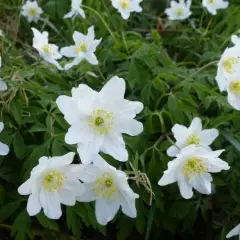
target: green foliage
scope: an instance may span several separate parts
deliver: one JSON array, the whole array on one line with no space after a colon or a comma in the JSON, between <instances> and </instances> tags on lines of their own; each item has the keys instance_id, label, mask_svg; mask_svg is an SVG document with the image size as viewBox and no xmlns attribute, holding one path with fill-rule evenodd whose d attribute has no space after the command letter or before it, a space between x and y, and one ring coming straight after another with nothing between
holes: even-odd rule
<instances>
[{"instance_id":1,"label":"green foliage","mask_svg":"<svg viewBox=\"0 0 240 240\"><path fill-rule=\"evenodd\" d=\"M30 25L20 14L21 0L6 0L0 3L0 25L6 36L0 39L0 54L3 60L3 66L0 70L1 76L8 85L8 92L0 92L1 104L1 120L6 124L0 139L9 145L11 150L9 155L0 159L0 227L6 234L6 239L22 240L27 239L96 239L105 236L109 239L153 239L225 239L226 233L240 220L240 192L239 188L240 168L239 154L240 148L240 114L230 107L224 95L219 92L215 79L217 63L225 47L229 45L230 36L240 28L240 9L238 1L233 1L228 9L220 11L216 16L212 16L202 9L200 1L193 1L193 15L189 21L179 22L168 22L165 18L161 18L167 1L144 1L144 11L139 14L134 14L129 21L123 21L115 9L111 7L110 0L85 0L87 19L77 18L73 21L62 18L70 8L70 0L42 0L38 2L44 10L43 21ZM138 215L136 219L131 219L119 213L107 227L100 226L96 221L93 203L78 203L73 207L63 207L63 217L57 221L46 218L42 212L35 217L29 217L26 212L27 197L18 196L17 187L29 177L31 171L41 156L60 155L76 149L64 143L64 138L68 125L57 108L55 101L60 94L70 95L70 89L83 82L98 91L114 75L124 78L127 83L126 99L142 101L145 107L143 112L136 118L144 124L144 132L136 137L124 136L129 152L129 161L135 168L148 176L154 193L152 205L149 206L150 193L142 186L130 181L131 186L140 196L136 203ZM220 135L213 145L213 149L226 149L222 156L231 166L231 170L214 175L215 194L207 196L196 193L191 200L182 200L176 184L160 188L157 184L170 159L166 154L166 150L171 144L172 135L171 128L176 123L188 125L196 115L202 119L205 128L219 128ZM100 65L94 67L85 62L66 72L57 70L54 66L44 63L32 47L32 37L31 26L44 30L49 31L50 41L62 47L72 43L72 34L74 30L85 32L90 25L95 25L97 38L104 38L96 53ZM127 163L121 165L122 170L132 171L131 165ZM108 158L118 168L119 164Z\"/></svg>"}]
</instances>

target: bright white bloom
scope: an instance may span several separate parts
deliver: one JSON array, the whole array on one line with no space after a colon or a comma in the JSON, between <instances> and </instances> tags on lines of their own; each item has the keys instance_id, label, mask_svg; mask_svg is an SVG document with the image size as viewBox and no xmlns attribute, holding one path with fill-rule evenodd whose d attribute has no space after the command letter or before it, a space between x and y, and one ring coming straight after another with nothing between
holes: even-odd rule
<instances>
[{"instance_id":1,"label":"bright white bloom","mask_svg":"<svg viewBox=\"0 0 240 240\"><path fill-rule=\"evenodd\" d=\"M142 10L140 3L143 1L141 0L111 0L112 2L113 7L116 8L121 15L123 19L127 20L130 16L131 12L141 12Z\"/></svg>"},{"instance_id":2,"label":"bright white bloom","mask_svg":"<svg viewBox=\"0 0 240 240\"><path fill-rule=\"evenodd\" d=\"M219 172L222 170L227 170L231 167L224 161L217 157L225 150L213 151L209 151L202 147L198 147L194 145L190 145L190 146L183 148L174 160L168 163L168 169L164 173L164 174L157 184L164 186L178 181L179 190L183 198L188 199L192 197L193 195L192 187L198 191L203 194L211 194L211 186L212 178L210 173L214 173Z\"/></svg>"},{"instance_id":3,"label":"bright white bloom","mask_svg":"<svg viewBox=\"0 0 240 240\"><path fill-rule=\"evenodd\" d=\"M54 65L60 70L62 70L62 68L59 64L57 60L62 58L62 55L59 53L58 48L59 47L54 44L49 44L48 41L48 32L44 32L42 33L37 30L38 29L32 28L33 33L34 35L33 42L33 46L38 52L41 57L47 62Z\"/></svg>"},{"instance_id":4,"label":"bright white bloom","mask_svg":"<svg viewBox=\"0 0 240 240\"><path fill-rule=\"evenodd\" d=\"M187 0L185 4L185 0L179 0L179 2L173 1L170 2L170 8L166 9L165 12L171 21L172 20L184 20L188 18L192 13L190 10L191 4L191 0Z\"/></svg>"},{"instance_id":5,"label":"bright white bloom","mask_svg":"<svg viewBox=\"0 0 240 240\"><path fill-rule=\"evenodd\" d=\"M236 46L229 48L226 49L222 55L220 60L218 64L217 74L216 78L215 78L218 84L220 91L225 91L227 88L227 79L230 77L240 74L240 45L236 45Z\"/></svg>"},{"instance_id":6,"label":"bright white bloom","mask_svg":"<svg viewBox=\"0 0 240 240\"><path fill-rule=\"evenodd\" d=\"M227 1L219 0L203 0L202 2L203 6L207 8L208 12L212 14L212 15L216 15L217 14L217 10L220 9L224 9L228 7L229 3Z\"/></svg>"},{"instance_id":7,"label":"bright white bloom","mask_svg":"<svg viewBox=\"0 0 240 240\"><path fill-rule=\"evenodd\" d=\"M83 163L87 164L91 162L94 155L95 155L100 151L110 155L120 161L128 161L128 155L122 135L123 133L135 136L141 133L143 129L143 125L134 119L136 115L142 111L143 107L143 103L130 101L124 99L125 89L125 80L115 76L107 82L100 92L96 92L84 84L80 84L77 88L72 88L72 97L64 96L59 96L56 101L57 104L60 110L64 115L65 120L71 125L65 137L66 144L78 144L78 149L77 149Z\"/></svg>"},{"instance_id":8,"label":"bright white bloom","mask_svg":"<svg viewBox=\"0 0 240 240\"><path fill-rule=\"evenodd\" d=\"M0 155L3 156L7 155L9 152L9 148L5 143L4 145L1 141L0 144ZM4 128L4 125L1 121L0 124L0 131L1 133Z\"/></svg>"},{"instance_id":9,"label":"bright white bloom","mask_svg":"<svg viewBox=\"0 0 240 240\"><path fill-rule=\"evenodd\" d=\"M40 18L40 16L43 12L41 8L38 5L37 1L33 1L33 2L28 0L23 6L22 9L22 15L26 17L27 17L29 23L30 22L34 21L36 24Z\"/></svg>"},{"instance_id":10,"label":"bright white bloom","mask_svg":"<svg viewBox=\"0 0 240 240\"><path fill-rule=\"evenodd\" d=\"M76 31L73 34L73 39L75 43L76 44L71 46L65 47L63 47L60 51L62 55L67 57L74 58L73 62L69 64L66 64L65 69L66 70L70 69L73 66L77 65L83 60L87 60L90 64L97 65L98 61L94 53L95 52L97 47L100 43L101 39L97 40L93 39L95 38L94 28L93 26L88 29L88 34L86 35Z\"/></svg>"},{"instance_id":11,"label":"bright white bloom","mask_svg":"<svg viewBox=\"0 0 240 240\"><path fill-rule=\"evenodd\" d=\"M78 15L83 16L81 17L85 19L85 17L86 17L84 12L82 8L81 9L82 1L83 0L72 0L71 7L71 11L64 16L64 18L74 18Z\"/></svg>"},{"instance_id":12,"label":"bright white bloom","mask_svg":"<svg viewBox=\"0 0 240 240\"><path fill-rule=\"evenodd\" d=\"M240 75L237 77L233 77L228 80L227 90L228 94L228 101L229 103L234 109L239 110L240 110Z\"/></svg>"},{"instance_id":13,"label":"bright white bloom","mask_svg":"<svg viewBox=\"0 0 240 240\"><path fill-rule=\"evenodd\" d=\"M239 224L234 228L227 234L226 238L231 238L231 237L239 235L239 240L240 238L240 224Z\"/></svg>"},{"instance_id":14,"label":"bright white bloom","mask_svg":"<svg viewBox=\"0 0 240 240\"><path fill-rule=\"evenodd\" d=\"M234 45L236 45L240 46L240 37L239 37L236 35L232 35L231 40Z\"/></svg>"},{"instance_id":15,"label":"bright white bloom","mask_svg":"<svg viewBox=\"0 0 240 240\"><path fill-rule=\"evenodd\" d=\"M200 146L206 148L207 150L211 150L212 149L208 146L217 138L219 134L217 129L208 129L202 130L202 128L201 119L196 117L192 120L191 124L188 128L182 125L176 124L172 127L172 131L176 140L176 141L175 145L170 147L167 151L167 155L173 157L175 157L181 150L182 149L187 146L192 145Z\"/></svg>"},{"instance_id":16,"label":"bright white bloom","mask_svg":"<svg viewBox=\"0 0 240 240\"><path fill-rule=\"evenodd\" d=\"M3 91L7 90L7 86L5 82L0 78L0 91ZM0 69L2 65L2 59L0 55Z\"/></svg>"},{"instance_id":17,"label":"bright white bloom","mask_svg":"<svg viewBox=\"0 0 240 240\"><path fill-rule=\"evenodd\" d=\"M77 200L81 202L88 202L96 200L95 208L95 212L98 223L102 225L105 225L114 218L121 205L122 212L131 218L135 218L136 216L135 199L139 197L139 195L133 192L131 188L129 187L126 174L122 171L117 170L106 162L98 155L94 158L93 164L87 165L83 165L85 166L83 170L79 175L80 180L84 182L85 189L81 195L77 196Z\"/></svg>"},{"instance_id":18,"label":"bright white bloom","mask_svg":"<svg viewBox=\"0 0 240 240\"><path fill-rule=\"evenodd\" d=\"M71 206L75 205L76 198L76 194L82 191L83 187L82 183L79 181L78 177L79 173L76 169L79 165L69 165L72 163L75 153L71 152L67 154L59 157L55 157L49 158L44 156L39 159L39 164L35 167L32 170L30 178L25 182L18 188L18 192L22 195L30 195L28 199L27 207L27 211L31 217L37 214L41 211L41 208L43 208L44 213L48 218L55 219L59 219L62 214L61 207L61 203L66 205Z\"/></svg>"},{"instance_id":19,"label":"bright white bloom","mask_svg":"<svg viewBox=\"0 0 240 240\"><path fill-rule=\"evenodd\" d=\"M3 31L1 29L0 31L0 36L3 37L4 35Z\"/></svg>"}]
</instances>

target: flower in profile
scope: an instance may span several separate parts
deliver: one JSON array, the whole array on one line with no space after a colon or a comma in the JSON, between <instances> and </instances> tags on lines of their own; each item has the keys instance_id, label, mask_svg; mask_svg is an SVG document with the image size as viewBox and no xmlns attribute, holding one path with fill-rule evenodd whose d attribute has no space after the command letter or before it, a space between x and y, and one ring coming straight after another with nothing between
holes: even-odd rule
<instances>
[{"instance_id":1,"label":"flower in profile","mask_svg":"<svg viewBox=\"0 0 240 240\"><path fill-rule=\"evenodd\" d=\"M202 130L202 128L201 119L196 117L192 120L191 124L188 128L182 125L176 124L172 127L172 131L176 140L176 143L167 150L167 155L173 157L177 156L178 153L185 147L190 145L194 145L203 147L209 150L211 150L212 149L208 146L217 138L219 134L217 129L208 129Z\"/></svg>"},{"instance_id":2,"label":"flower in profile","mask_svg":"<svg viewBox=\"0 0 240 240\"><path fill-rule=\"evenodd\" d=\"M59 47L54 44L49 44L48 41L48 32L44 32L42 33L37 30L38 29L32 28L33 33L34 35L33 42L33 46L38 52L41 57L47 62L54 65L60 70L62 70L62 68L59 64L57 60L62 58L62 55L59 53L58 48Z\"/></svg>"},{"instance_id":3,"label":"flower in profile","mask_svg":"<svg viewBox=\"0 0 240 240\"><path fill-rule=\"evenodd\" d=\"M71 206L75 205L76 199L76 194L80 194L83 189L83 185L78 178L78 165L69 165L72 163L75 153L71 152L67 154L62 156L49 158L44 156L39 159L39 164L31 170L31 174L29 179L21 185L18 189L19 194L24 195L29 195L27 206L27 211L30 216L34 216L40 212L42 208L46 216L51 219L59 219L62 214L61 208L61 204Z\"/></svg>"},{"instance_id":4,"label":"flower in profile","mask_svg":"<svg viewBox=\"0 0 240 240\"><path fill-rule=\"evenodd\" d=\"M28 20L28 22L30 22L34 21L36 24L40 18L40 16L43 12L41 8L38 5L37 1L31 1L29 0L23 5L22 10L22 15L26 17Z\"/></svg>"},{"instance_id":5,"label":"flower in profile","mask_svg":"<svg viewBox=\"0 0 240 240\"><path fill-rule=\"evenodd\" d=\"M220 9L224 9L228 7L229 3L227 1L221 0L203 0L202 2L203 6L207 8L208 12L212 14L212 15L216 15L217 14L217 10Z\"/></svg>"},{"instance_id":6,"label":"flower in profile","mask_svg":"<svg viewBox=\"0 0 240 240\"><path fill-rule=\"evenodd\" d=\"M62 55L70 58L74 58L73 62L65 65L65 70L67 70L74 66L79 64L82 60L87 60L90 64L97 65L98 61L94 53L95 52L97 47L100 43L101 39L97 40L93 39L95 38L94 28L93 26L88 29L88 33L89 34L85 35L79 32L75 31L73 35L73 39L75 43L76 44L71 46L65 47L63 47L60 51Z\"/></svg>"},{"instance_id":7,"label":"flower in profile","mask_svg":"<svg viewBox=\"0 0 240 240\"><path fill-rule=\"evenodd\" d=\"M1 142L0 143L0 155L3 156L7 155L9 152L9 147L5 144ZM0 131L1 133L4 128L4 125L1 121L0 124Z\"/></svg>"},{"instance_id":8,"label":"flower in profile","mask_svg":"<svg viewBox=\"0 0 240 240\"><path fill-rule=\"evenodd\" d=\"M143 129L143 125L134 119L138 113L142 111L143 107L143 103L130 101L124 99L125 89L125 80L115 76L107 82L100 92L96 92L84 84L80 84L77 88L72 88L72 97L64 96L59 96L56 101L58 107L63 114L65 119L71 126L65 136L65 142L68 144L78 144L78 149L77 149L83 164L89 164L92 160L93 156L101 151L111 156L120 161L128 161L128 155L122 135L124 133L133 136L135 136L141 133Z\"/></svg>"},{"instance_id":9,"label":"flower in profile","mask_svg":"<svg viewBox=\"0 0 240 240\"><path fill-rule=\"evenodd\" d=\"M0 91L3 91L7 90L7 86L5 82L0 78ZM0 55L0 69L2 65L2 59Z\"/></svg>"},{"instance_id":10,"label":"flower in profile","mask_svg":"<svg viewBox=\"0 0 240 240\"><path fill-rule=\"evenodd\" d=\"M143 1L141 0L111 0L112 2L113 7L116 8L121 15L124 20L127 20L132 12L141 12L142 10L140 3Z\"/></svg>"},{"instance_id":11,"label":"flower in profile","mask_svg":"<svg viewBox=\"0 0 240 240\"><path fill-rule=\"evenodd\" d=\"M227 90L227 79L240 73L240 45L236 45L236 46L229 48L226 49L222 55L220 60L218 64L217 74L216 78L215 78L218 84L220 91L224 91Z\"/></svg>"},{"instance_id":12,"label":"flower in profile","mask_svg":"<svg viewBox=\"0 0 240 240\"><path fill-rule=\"evenodd\" d=\"M192 13L190 10L191 4L191 0L187 0L185 3L185 0L179 0L179 2L173 1L170 2L170 8L167 8L165 11L170 20L184 20L188 18Z\"/></svg>"},{"instance_id":13,"label":"flower in profile","mask_svg":"<svg viewBox=\"0 0 240 240\"><path fill-rule=\"evenodd\" d=\"M192 188L203 194L211 194L212 191L211 188L212 177L210 173L214 173L219 172L222 170L227 170L230 168L227 162L220 159L219 156L224 150L214 151L209 151L202 147L198 147L194 145L190 145L182 149L175 159L168 163L168 169L164 173L164 174L158 183L161 187L172 183L177 182L180 190L180 192L183 198L188 199L192 197L193 193Z\"/></svg>"},{"instance_id":14,"label":"flower in profile","mask_svg":"<svg viewBox=\"0 0 240 240\"><path fill-rule=\"evenodd\" d=\"M227 235L226 238L230 238L234 236L239 236L240 239L240 224L239 224L231 230Z\"/></svg>"},{"instance_id":15,"label":"flower in profile","mask_svg":"<svg viewBox=\"0 0 240 240\"><path fill-rule=\"evenodd\" d=\"M85 189L81 194L76 197L77 201L84 202L96 201L95 206L95 212L98 223L102 225L105 225L114 218L121 205L122 212L126 215L132 218L136 217L135 199L139 197L139 195L133 192L128 183L126 174L122 171L118 170L110 165L105 161L98 155L96 155L93 160L93 164L85 165L84 170L79 174L79 178L83 183Z\"/></svg>"},{"instance_id":16,"label":"flower in profile","mask_svg":"<svg viewBox=\"0 0 240 240\"><path fill-rule=\"evenodd\" d=\"M239 77L233 77L229 79L228 80L227 87L228 97L228 101L229 103L234 109L239 110L240 110L240 75L237 76Z\"/></svg>"},{"instance_id":17,"label":"flower in profile","mask_svg":"<svg viewBox=\"0 0 240 240\"><path fill-rule=\"evenodd\" d=\"M240 37L236 35L232 35L231 40L234 45L238 45L240 48Z\"/></svg>"},{"instance_id":18,"label":"flower in profile","mask_svg":"<svg viewBox=\"0 0 240 240\"><path fill-rule=\"evenodd\" d=\"M85 17L86 17L84 12L82 8L81 9L82 1L83 0L72 0L71 5L71 11L64 16L64 18L74 18L79 15L83 18L85 19Z\"/></svg>"}]
</instances>

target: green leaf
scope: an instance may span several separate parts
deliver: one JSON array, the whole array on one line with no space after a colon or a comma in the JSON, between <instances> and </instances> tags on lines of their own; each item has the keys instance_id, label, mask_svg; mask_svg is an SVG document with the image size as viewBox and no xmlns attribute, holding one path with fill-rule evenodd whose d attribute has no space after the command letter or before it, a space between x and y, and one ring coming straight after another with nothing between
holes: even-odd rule
<instances>
[{"instance_id":1,"label":"green leaf","mask_svg":"<svg viewBox=\"0 0 240 240\"><path fill-rule=\"evenodd\" d=\"M18 131L15 135L14 140L13 138L13 143L14 151L16 155L19 159L22 159L23 158L26 151L26 146L25 148L24 140L20 133Z\"/></svg>"},{"instance_id":2,"label":"green leaf","mask_svg":"<svg viewBox=\"0 0 240 240\"><path fill-rule=\"evenodd\" d=\"M152 227L152 225L154 217L155 209L155 205L153 204L150 209L148 216L147 228L145 238L145 240L148 240L149 239Z\"/></svg>"},{"instance_id":3,"label":"green leaf","mask_svg":"<svg viewBox=\"0 0 240 240\"><path fill-rule=\"evenodd\" d=\"M20 205L21 202L19 200L17 201L11 202L5 205L0 208L0 222L2 222L10 216L17 210Z\"/></svg>"},{"instance_id":4,"label":"green leaf","mask_svg":"<svg viewBox=\"0 0 240 240\"><path fill-rule=\"evenodd\" d=\"M36 216L38 220L42 226L51 230L58 231L59 231L59 227L57 223L53 220L52 220L45 216L43 212L40 212L40 213L36 215Z\"/></svg>"},{"instance_id":5,"label":"green leaf","mask_svg":"<svg viewBox=\"0 0 240 240\"><path fill-rule=\"evenodd\" d=\"M222 130L220 131L227 141L229 141L240 153L240 145L239 141L236 140L231 134L231 133L225 130Z\"/></svg>"},{"instance_id":6,"label":"green leaf","mask_svg":"<svg viewBox=\"0 0 240 240\"><path fill-rule=\"evenodd\" d=\"M72 232L77 239L80 239L81 233L81 223L77 215L74 211L72 207L67 206L66 209L66 213L67 225L68 227Z\"/></svg>"},{"instance_id":7,"label":"green leaf","mask_svg":"<svg viewBox=\"0 0 240 240\"><path fill-rule=\"evenodd\" d=\"M22 107L20 99L18 100L14 100L16 99L12 100L10 107L11 107L11 111L16 122L20 125L21 125L22 117Z\"/></svg>"}]
</instances>

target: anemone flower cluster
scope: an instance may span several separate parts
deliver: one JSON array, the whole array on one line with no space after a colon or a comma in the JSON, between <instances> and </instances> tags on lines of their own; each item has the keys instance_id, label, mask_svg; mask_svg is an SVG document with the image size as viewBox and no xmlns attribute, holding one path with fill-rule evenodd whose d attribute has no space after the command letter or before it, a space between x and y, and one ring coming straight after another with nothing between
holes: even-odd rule
<instances>
[{"instance_id":1,"label":"anemone flower cluster","mask_svg":"<svg viewBox=\"0 0 240 240\"><path fill-rule=\"evenodd\" d=\"M234 46L225 49L218 64L218 66L216 78L220 91L227 91L229 104L236 110L240 110L240 40L238 36L234 35L232 37L232 41L234 45Z\"/></svg>"}]
</instances>

